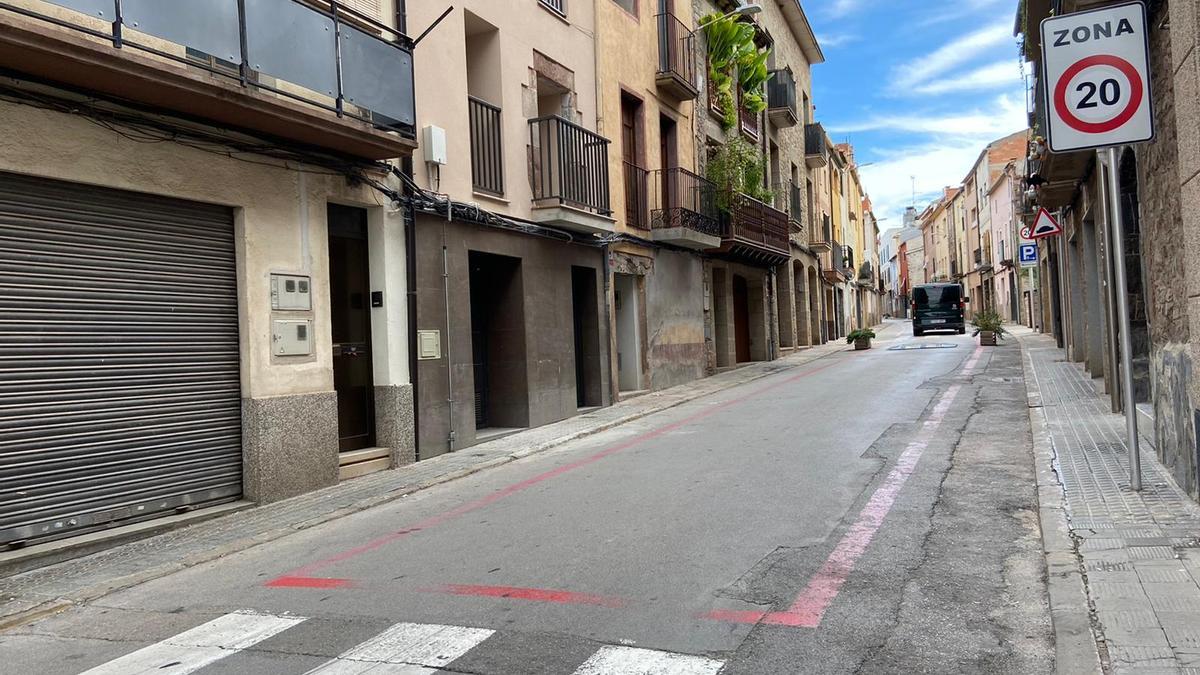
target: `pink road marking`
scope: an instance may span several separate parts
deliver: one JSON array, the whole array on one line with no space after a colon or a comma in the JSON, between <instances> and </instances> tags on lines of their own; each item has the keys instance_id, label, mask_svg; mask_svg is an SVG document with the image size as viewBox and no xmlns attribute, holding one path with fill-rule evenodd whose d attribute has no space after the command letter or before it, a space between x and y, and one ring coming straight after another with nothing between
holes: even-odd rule
<instances>
[{"instance_id":1,"label":"pink road marking","mask_svg":"<svg viewBox=\"0 0 1200 675\"><path fill-rule=\"evenodd\" d=\"M482 585L469 585L449 584L430 589L422 589L426 592L446 593L454 595L491 597L564 604L591 605L610 608L621 608L627 604L625 599L559 590Z\"/></svg>"},{"instance_id":2,"label":"pink road marking","mask_svg":"<svg viewBox=\"0 0 1200 675\"><path fill-rule=\"evenodd\" d=\"M414 533L429 529L474 511L481 509L512 495L544 482L601 460L758 396L837 365L835 361L761 387L741 396L704 409L677 421L639 435L591 455L505 487L484 497L463 504L448 511L429 517L403 529L382 536L324 559L318 560L291 571L278 578L283 579L291 577L310 577L316 572L380 548ZM265 585L274 586L274 580Z\"/></svg>"},{"instance_id":3,"label":"pink road marking","mask_svg":"<svg viewBox=\"0 0 1200 675\"><path fill-rule=\"evenodd\" d=\"M961 385L956 384L947 388L930 413L918 437L908 444L883 482L874 493L828 558L787 610L779 612L716 610L705 614L703 618L734 623L761 623L794 627L814 628L819 626L825 612L837 596L860 558L867 549L918 463L936 430L943 422L953 402L961 390ZM968 377L974 369L982 353L982 347L978 347L964 367L962 377Z\"/></svg>"}]
</instances>

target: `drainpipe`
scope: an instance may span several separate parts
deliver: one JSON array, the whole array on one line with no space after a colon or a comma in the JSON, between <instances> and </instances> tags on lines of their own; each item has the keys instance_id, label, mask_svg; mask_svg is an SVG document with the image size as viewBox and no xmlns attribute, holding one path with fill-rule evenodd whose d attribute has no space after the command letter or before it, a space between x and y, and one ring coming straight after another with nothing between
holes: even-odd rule
<instances>
[{"instance_id":1,"label":"drainpipe","mask_svg":"<svg viewBox=\"0 0 1200 675\"><path fill-rule=\"evenodd\" d=\"M452 328L451 319L451 310L449 286L449 278L447 234L448 225L452 219L452 201L447 199L447 216L442 228L442 248L444 307L445 315L446 337L444 341L446 364L447 399L449 415L448 420L448 448L452 453L456 448L455 409L455 397L453 371L453 361L451 357Z\"/></svg>"},{"instance_id":2,"label":"drainpipe","mask_svg":"<svg viewBox=\"0 0 1200 675\"><path fill-rule=\"evenodd\" d=\"M605 243L602 248L602 275L604 322L606 333L606 343L608 350L608 367L610 383L610 405L617 402L619 387L614 369L613 342L614 336L611 301L611 279L610 256L611 244Z\"/></svg>"},{"instance_id":3,"label":"drainpipe","mask_svg":"<svg viewBox=\"0 0 1200 675\"><path fill-rule=\"evenodd\" d=\"M414 461L420 461L420 411L417 330L418 323L417 306L415 209L410 202L405 208L404 223L405 258L408 336L408 359L413 406L414 444ZM411 156L403 161L401 170L411 178L413 174ZM404 192L411 195L411 189L405 185Z\"/></svg>"}]
</instances>

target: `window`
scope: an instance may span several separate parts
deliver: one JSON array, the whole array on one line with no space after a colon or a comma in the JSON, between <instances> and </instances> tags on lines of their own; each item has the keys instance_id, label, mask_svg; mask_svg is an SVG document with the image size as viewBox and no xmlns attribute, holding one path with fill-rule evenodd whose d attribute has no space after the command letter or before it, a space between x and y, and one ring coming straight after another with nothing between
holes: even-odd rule
<instances>
[{"instance_id":1,"label":"window","mask_svg":"<svg viewBox=\"0 0 1200 675\"><path fill-rule=\"evenodd\" d=\"M637 0L612 0L623 9L633 15L638 16Z\"/></svg>"},{"instance_id":2,"label":"window","mask_svg":"<svg viewBox=\"0 0 1200 675\"><path fill-rule=\"evenodd\" d=\"M546 8L561 16L566 16L566 4L567 0L539 0L539 3Z\"/></svg>"}]
</instances>

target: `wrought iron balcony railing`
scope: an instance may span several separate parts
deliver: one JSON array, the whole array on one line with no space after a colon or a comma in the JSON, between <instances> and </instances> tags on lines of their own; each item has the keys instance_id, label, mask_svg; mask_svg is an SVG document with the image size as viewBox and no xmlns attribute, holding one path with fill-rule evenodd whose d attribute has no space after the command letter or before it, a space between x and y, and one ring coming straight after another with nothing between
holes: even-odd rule
<instances>
[{"instance_id":1,"label":"wrought iron balcony railing","mask_svg":"<svg viewBox=\"0 0 1200 675\"><path fill-rule=\"evenodd\" d=\"M648 171L628 161L623 161L623 170L625 201L625 220L627 226L639 229L649 229L650 225Z\"/></svg>"},{"instance_id":2,"label":"wrought iron balcony railing","mask_svg":"<svg viewBox=\"0 0 1200 675\"><path fill-rule=\"evenodd\" d=\"M609 140L580 126L558 116L547 116L530 120L530 177L534 201L541 205L553 203L589 210L604 216L611 215L609 188L608 155Z\"/></svg>"},{"instance_id":3,"label":"wrought iron balcony railing","mask_svg":"<svg viewBox=\"0 0 1200 675\"><path fill-rule=\"evenodd\" d=\"M651 228L656 229L683 228L715 237L721 236L721 228L719 223L715 184L683 168L658 169L650 174L651 194Z\"/></svg>"},{"instance_id":4,"label":"wrought iron balcony railing","mask_svg":"<svg viewBox=\"0 0 1200 675\"><path fill-rule=\"evenodd\" d=\"M501 108L474 97L468 97L472 174L474 189L496 195L504 195L504 163L501 122Z\"/></svg>"},{"instance_id":5,"label":"wrought iron balcony railing","mask_svg":"<svg viewBox=\"0 0 1200 675\"><path fill-rule=\"evenodd\" d=\"M657 74L658 84L680 100L695 99L699 93L696 83L695 33L671 13L661 13L656 16L658 27L658 63Z\"/></svg>"},{"instance_id":6,"label":"wrought iron balcony railing","mask_svg":"<svg viewBox=\"0 0 1200 675\"><path fill-rule=\"evenodd\" d=\"M729 211L722 220L722 238L737 244L749 244L773 253L785 255L790 254L789 229L787 214L745 194L738 192L729 196Z\"/></svg>"},{"instance_id":7,"label":"wrought iron balcony railing","mask_svg":"<svg viewBox=\"0 0 1200 675\"><path fill-rule=\"evenodd\" d=\"M260 89L333 112L338 116L356 117L384 129L397 130L409 138L415 138L415 119L412 41L401 32L335 0L189 0L185 2L165 2L161 0L49 0L53 4L80 12L78 18L58 12L53 16L22 6L0 2L0 8L105 40L118 49L134 49L200 69L250 88Z\"/></svg>"}]
</instances>

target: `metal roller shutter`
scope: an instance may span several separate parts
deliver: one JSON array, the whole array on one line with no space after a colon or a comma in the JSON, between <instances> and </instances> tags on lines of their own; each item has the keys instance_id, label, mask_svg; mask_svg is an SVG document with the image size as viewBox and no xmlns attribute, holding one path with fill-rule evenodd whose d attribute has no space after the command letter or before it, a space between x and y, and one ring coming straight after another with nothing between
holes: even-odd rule
<instances>
[{"instance_id":1,"label":"metal roller shutter","mask_svg":"<svg viewBox=\"0 0 1200 675\"><path fill-rule=\"evenodd\" d=\"M36 178L0 173L0 545L65 536L123 521L166 515L187 506L240 496L242 474L238 323L232 212L228 208Z\"/></svg>"}]
</instances>

